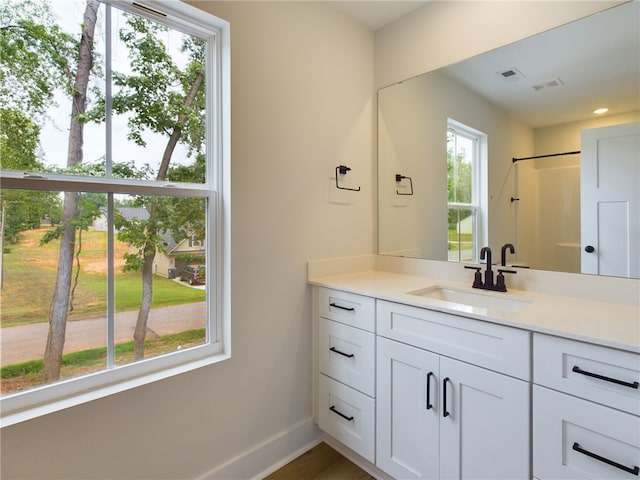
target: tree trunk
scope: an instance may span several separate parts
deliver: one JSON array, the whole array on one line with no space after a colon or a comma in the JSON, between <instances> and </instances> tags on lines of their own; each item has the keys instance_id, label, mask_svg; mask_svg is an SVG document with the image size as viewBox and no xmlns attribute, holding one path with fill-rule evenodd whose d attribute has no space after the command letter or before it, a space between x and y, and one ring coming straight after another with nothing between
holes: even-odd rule
<instances>
[{"instance_id":1,"label":"tree trunk","mask_svg":"<svg viewBox=\"0 0 640 480\"><path fill-rule=\"evenodd\" d=\"M155 249L154 245L147 244L145 248L145 254L142 269L142 294L141 305L138 313L134 335L134 360L140 360L144 358L144 344L146 335L148 319L151 308L153 289L152 269L155 256Z\"/></svg>"},{"instance_id":2,"label":"tree trunk","mask_svg":"<svg viewBox=\"0 0 640 480\"><path fill-rule=\"evenodd\" d=\"M60 377L61 360L65 341L66 323L70 289L72 274L73 256L75 248L75 227L71 221L75 218L77 205L77 194L73 192L64 192L64 232L60 241L56 282L50 309L48 334L44 357L44 362L42 375L45 382L56 380Z\"/></svg>"},{"instance_id":3,"label":"tree trunk","mask_svg":"<svg viewBox=\"0 0 640 480\"><path fill-rule=\"evenodd\" d=\"M60 240L59 255L55 288L51 304L49 319L49 330L44 354L43 379L46 383L60 378L61 361L64 347L67 317L75 246L75 228L74 221L77 215L77 200L78 194L73 192L65 192L63 219L64 232ZM76 119L86 111L86 96L93 59L93 39L99 4L96 0L87 0L84 14L82 35L78 55L77 71L72 93L72 110L70 124L67 164L68 168L83 161L83 124Z\"/></svg>"},{"instance_id":4,"label":"tree trunk","mask_svg":"<svg viewBox=\"0 0 640 480\"><path fill-rule=\"evenodd\" d=\"M188 118L185 114L181 114L178 119L177 125L174 129L165 148L157 177L159 181L165 180L171 158L182 133L182 128ZM204 79L204 69L201 69L194 80L184 100L183 105L185 109L190 108L194 101L198 91Z\"/></svg>"},{"instance_id":5,"label":"tree trunk","mask_svg":"<svg viewBox=\"0 0 640 480\"><path fill-rule=\"evenodd\" d=\"M144 359L144 345L153 292L153 265L156 253L156 246L147 244L144 250L144 257L142 269L142 296L141 305L138 314L134 335L134 355L136 360ZM179 116L178 121L171 135L165 148L157 176L158 181L165 181L172 155L182 133L182 128L187 118L184 114ZM183 105L186 109L190 108L204 79L204 70L200 70L184 99ZM148 221L149 229L147 233L148 238L154 238L157 232L156 213L153 207L150 212L150 217Z\"/></svg>"}]
</instances>

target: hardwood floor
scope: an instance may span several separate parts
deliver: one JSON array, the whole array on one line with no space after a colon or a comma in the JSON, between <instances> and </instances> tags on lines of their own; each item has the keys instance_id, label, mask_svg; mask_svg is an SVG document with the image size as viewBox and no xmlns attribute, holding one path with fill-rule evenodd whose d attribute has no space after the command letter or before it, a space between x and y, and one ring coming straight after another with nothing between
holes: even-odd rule
<instances>
[{"instance_id":1,"label":"hardwood floor","mask_svg":"<svg viewBox=\"0 0 640 480\"><path fill-rule=\"evenodd\" d=\"M264 480L374 480L376 479L323 442L305 453L269 476Z\"/></svg>"}]
</instances>

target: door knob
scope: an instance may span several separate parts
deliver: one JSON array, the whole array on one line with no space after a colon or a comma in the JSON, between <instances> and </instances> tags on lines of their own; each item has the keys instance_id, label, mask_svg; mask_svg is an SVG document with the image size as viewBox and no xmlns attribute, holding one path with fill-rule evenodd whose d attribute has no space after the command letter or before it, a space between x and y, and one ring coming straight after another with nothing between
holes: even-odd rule
<instances>
[{"instance_id":1,"label":"door knob","mask_svg":"<svg viewBox=\"0 0 640 480\"><path fill-rule=\"evenodd\" d=\"M594 246L588 245L585 248L585 252L589 253L593 253L595 250Z\"/></svg>"}]
</instances>

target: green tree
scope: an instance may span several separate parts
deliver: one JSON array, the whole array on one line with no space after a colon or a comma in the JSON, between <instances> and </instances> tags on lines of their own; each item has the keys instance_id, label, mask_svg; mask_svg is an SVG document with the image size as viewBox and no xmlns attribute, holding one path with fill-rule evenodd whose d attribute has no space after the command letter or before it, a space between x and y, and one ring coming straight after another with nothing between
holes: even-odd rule
<instances>
[{"instance_id":1,"label":"green tree","mask_svg":"<svg viewBox=\"0 0 640 480\"><path fill-rule=\"evenodd\" d=\"M0 108L0 168L6 169L29 170L40 170L44 168L37 156L37 151L40 133L40 127L26 114L19 110L12 108Z\"/></svg>"},{"instance_id":2,"label":"green tree","mask_svg":"<svg viewBox=\"0 0 640 480\"><path fill-rule=\"evenodd\" d=\"M40 129L34 121L22 112L14 109L0 108L0 168L7 169L31 171L42 171L44 167L37 158L37 153ZM3 228L5 239L16 243L19 232L38 227L42 219L46 217L52 220L60 219L61 205L58 195L54 192L1 189L0 194L0 204L4 205L5 213L5 224Z\"/></svg>"},{"instance_id":3,"label":"green tree","mask_svg":"<svg viewBox=\"0 0 640 480\"><path fill-rule=\"evenodd\" d=\"M188 178L204 181L204 137L205 133L204 52L205 42L187 37L183 40L182 51L189 59L185 68L179 68L159 37L167 28L137 16L127 15L127 22L118 34L128 49L132 72L128 74L114 72L113 79L117 89L112 99L112 107L115 113L128 115L129 139L145 147L145 133L149 132L164 135L167 140L155 177L159 181L175 178L181 181ZM131 243L136 250L125 257L127 268L141 271L142 296L134 334L134 359L144 359L144 345L153 292L153 265L156 253L163 250L163 235L169 230L176 236L191 234L203 234L203 203L193 199L170 199L140 195L135 202L136 206L143 206L150 213L147 220L128 220L116 215L119 239ZM178 143L185 144L197 159L193 166L170 170L170 163ZM88 117L101 120L104 111L100 104Z\"/></svg>"},{"instance_id":4,"label":"green tree","mask_svg":"<svg viewBox=\"0 0 640 480\"><path fill-rule=\"evenodd\" d=\"M4 0L0 4L0 96L2 108L15 110L42 119L47 108L52 104L56 90L61 88L70 93L70 81L73 75L70 65L74 63L76 52L76 43L72 36L62 31L52 13L49 3L38 0Z\"/></svg>"},{"instance_id":5,"label":"green tree","mask_svg":"<svg viewBox=\"0 0 640 480\"><path fill-rule=\"evenodd\" d=\"M0 2L0 168L29 171L44 171L45 167L37 154L41 124L44 120L46 108L53 103L55 91L68 85L69 62L73 55L73 38L61 30L56 23L48 3L39 1L27 0L11 1ZM61 206L56 194L51 192L34 192L11 190L2 190L0 197L6 208L6 222L4 233L9 240L16 241L19 232L39 226L41 218L59 219Z\"/></svg>"},{"instance_id":6,"label":"green tree","mask_svg":"<svg viewBox=\"0 0 640 480\"><path fill-rule=\"evenodd\" d=\"M464 203L468 204L472 203L473 197L473 186L472 165L466 158L465 152L455 153L455 133L448 131L447 134L447 192L448 196L447 201L450 203ZM468 210L451 209L449 209L448 219L449 225L457 225L458 222L470 214Z\"/></svg>"},{"instance_id":7,"label":"green tree","mask_svg":"<svg viewBox=\"0 0 640 480\"><path fill-rule=\"evenodd\" d=\"M47 108L53 103L55 92L61 90L71 98L71 111L66 166L71 169L83 162L83 136L89 79L93 68L94 46L93 40L99 5L98 0L87 0L79 40L63 31L56 22L48 3L37 0L4 0L0 6L0 88L1 108L8 111L21 112L23 117L31 117L32 124L42 124ZM55 287L51 303L48 334L44 357L43 381L51 381L59 378L62 354L65 340L66 324L71 295L73 261L76 244L76 231L86 220L84 216L78 217L79 194L74 192L64 192L61 225L43 241L54 237L60 239L60 244ZM22 156L23 152L19 152L19 161L40 170L46 170L30 155ZM29 126L19 115L6 115L5 119L15 122L22 121L24 126ZM32 128L28 130L27 140L34 140ZM15 140L11 140L12 154L17 152ZM17 161L17 157L11 156L8 161ZM81 210L86 211L89 206L81 205Z\"/></svg>"},{"instance_id":8,"label":"green tree","mask_svg":"<svg viewBox=\"0 0 640 480\"><path fill-rule=\"evenodd\" d=\"M55 287L50 310L48 335L44 355L43 378L45 382L59 379L63 351L66 333L67 316L70 305L74 254L76 246L76 229L83 226L78 224L78 210L79 194L75 192L64 192L63 216L60 234L60 243ZM67 167L71 168L83 162L84 124L84 116L87 104L87 92L93 63L94 33L100 3L96 0L87 0L81 27L82 31L77 51L77 60L71 89L72 107L70 120L67 159Z\"/></svg>"}]
</instances>

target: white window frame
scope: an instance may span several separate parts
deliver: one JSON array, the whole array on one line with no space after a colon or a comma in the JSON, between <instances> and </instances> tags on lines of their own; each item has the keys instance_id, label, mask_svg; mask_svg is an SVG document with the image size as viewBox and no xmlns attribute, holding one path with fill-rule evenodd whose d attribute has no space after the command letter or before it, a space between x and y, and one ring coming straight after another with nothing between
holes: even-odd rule
<instances>
[{"instance_id":1,"label":"white window frame","mask_svg":"<svg viewBox=\"0 0 640 480\"><path fill-rule=\"evenodd\" d=\"M206 366L230 358L231 283L230 278L230 200L231 196L230 155L230 23L177 0L135 0L136 4L150 10L145 11L134 6L132 0L100 0L104 3L162 23L188 34L208 39L206 83L207 93L207 178L205 184L174 184L159 182L71 176L55 174L34 174L2 170L0 174L3 189L30 189L64 191L131 193L164 196L186 196L207 198L207 274L216 281L207 282L207 342L202 345L129 364L120 366L3 396L0 400L0 426L4 427ZM158 17L153 11L164 13L166 17Z\"/></svg>"},{"instance_id":2,"label":"white window frame","mask_svg":"<svg viewBox=\"0 0 640 480\"><path fill-rule=\"evenodd\" d=\"M488 138L486 134L460 122L449 118L447 121L447 132L452 131L459 135L464 136L472 140L473 144L472 163L472 203L447 202L447 208L464 208L472 211L474 219L473 224L473 237L475 240L473 247L473 262L477 264L479 257L479 253L481 246L487 244L488 193Z\"/></svg>"}]
</instances>

